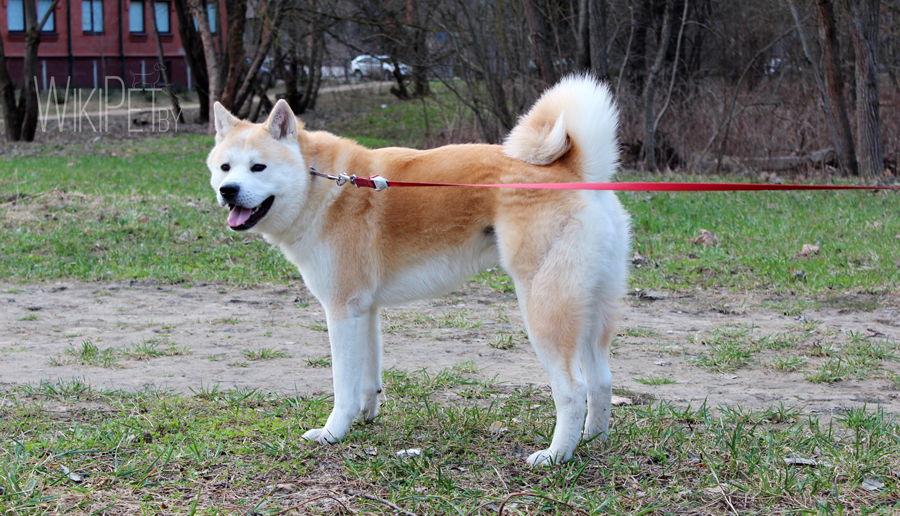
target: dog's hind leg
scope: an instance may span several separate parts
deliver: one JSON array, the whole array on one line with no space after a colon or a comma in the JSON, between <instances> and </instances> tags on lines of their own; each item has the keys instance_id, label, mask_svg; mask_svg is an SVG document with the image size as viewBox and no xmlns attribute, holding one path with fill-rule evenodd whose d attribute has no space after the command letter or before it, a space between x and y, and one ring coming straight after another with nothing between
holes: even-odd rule
<instances>
[{"instance_id":1,"label":"dog's hind leg","mask_svg":"<svg viewBox=\"0 0 900 516\"><path fill-rule=\"evenodd\" d=\"M609 365L609 348L615 333L613 321L616 309L608 307L598 307L599 312L593 315L594 321L590 337L581 343L579 351L579 364L587 385L587 416L583 436L585 440L596 438L603 441L608 437L612 394L612 377Z\"/></svg>"},{"instance_id":2,"label":"dog's hind leg","mask_svg":"<svg viewBox=\"0 0 900 516\"><path fill-rule=\"evenodd\" d=\"M361 306L356 300L347 303L354 308L348 309L330 310L326 306L326 315L331 346L334 394L334 407L323 428L309 430L302 437L307 440L332 443L342 440L356 417L362 412L366 419L374 418L377 413L381 388L381 340L378 334L379 322L379 309L373 306Z\"/></svg>"},{"instance_id":3,"label":"dog's hind leg","mask_svg":"<svg viewBox=\"0 0 900 516\"><path fill-rule=\"evenodd\" d=\"M525 241L523 245L505 249L504 266L514 278L517 294L532 345L549 378L556 410L556 424L549 448L532 454L527 461L533 465L551 465L569 460L582 436L584 426L588 388L578 362L582 359L580 351L585 347L584 341L591 338L591 324L592 286L595 282L590 271L590 242L584 238L584 226L578 219L558 220L548 239L537 241Z\"/></svg>"},{"instance_id":4,"label":"dog's hind leg","mask_svg":"<svg viewBox=\"0 0 900 516\"><path fill-rule=\"evenodd\" d=\"M556 348L562 343L544 332L532 331L531 341L538 357L549 377L556 411L556 421L552 439L549 448L534 453L528 457L527 462L536 466L553 465L570 460L581 437L585 414L585 406L587 391L585 382L578 367L577 360L574 356L559 353Z\"/></svg>"}]
</instances>

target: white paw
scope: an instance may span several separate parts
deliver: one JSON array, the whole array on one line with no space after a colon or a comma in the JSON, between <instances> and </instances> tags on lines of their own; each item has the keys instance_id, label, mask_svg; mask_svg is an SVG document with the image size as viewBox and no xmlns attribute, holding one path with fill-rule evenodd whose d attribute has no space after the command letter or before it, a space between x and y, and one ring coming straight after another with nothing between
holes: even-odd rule
<instances>
[{"instance_id":1,"label":"white paw","mask_svg":"<svg viewBox=\"0 0 900 516\"><path fill-rule=\"evenodd\" d=\"M324 428L312 429L304 433L302 437L304 440L316 442L322 444L332 444L337 443L340 439Z\"/></svg>"},{"instance_id":2,"label":"white paw","mask_svg":"<svg viewBox=\"0 0 900 516\"><path fill-rule=\"evenodd\" d=\"M527 464L534 466L552 466L565 462L569 459L549 449L545 449L534 453L527 459Z\"/></svg>"}]
</instances>

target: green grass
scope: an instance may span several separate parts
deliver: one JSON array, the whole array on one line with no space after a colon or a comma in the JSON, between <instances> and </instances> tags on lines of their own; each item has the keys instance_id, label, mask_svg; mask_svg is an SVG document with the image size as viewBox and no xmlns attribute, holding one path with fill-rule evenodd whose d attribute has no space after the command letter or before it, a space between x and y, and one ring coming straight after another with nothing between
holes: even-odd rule
<instances>
[{"instance_id":1,"label":"green grass","mask_svg":"<svg viewBox=\"0 0 900 516\"><path fill-rule=\"evenodd\" d=\"M250 361L271 360L281 358L290 358L290 355L282 351L271 348L258 347L256 348L242 350L241 353L246 359Z\"/></svg>"},{"instance_id":2,"label":"green grass","mask_svg":"<svg viewBox=\"0 0 900 516\"><path fill-rule=\"evenodd\" d=\"M139 343L132 343L127 347L120 350L120 353L125 356L138 359L149 359L166 356L177 356L189 354L191 353L190 349L184 346L177 346L171 342L157 339L153 339L149 341L143 341Z\"/></svg>"},{"instance_id":3,"label":"green grass","mask_svg":"<svg viewBox=\"0 0 900 516\"><path fill-rule=\"evenodd\" d=\"M306 359L306 363L308 367L317 368L324 368L331 367L332 362L330 356L323 356L325 357L311 358Z\"/></svg>"},{"instance_id":4,"label":"green grass","mask_svg":"<svg viewBox=\"0 0 900 516\"><path fill-rule=\"evenodd\" d=\"M879 292L894 290L900 281L900 269L896 261L897 236L900 232L900 213L890 208L899 202L895 192L864 193L852 192L737 193L679 194L634 192L621 195L623 203L633 216L634 248L649 262L634 270L634 285L648 288L677 289L701 287L729 287L743 289L769 289L781 292L822 293L835 289L864 289ZM701 228L717 233L719 245L706 247L693 244L689 240L699 235ZM806 243L820 245L821 251L807 258L798 257L802 246ZM700 178L676 176L663 179L695 181ZM621 179L648 179L642 175L630 174ZM704 177L708 181L735 179Z\"/></svg>"},{"instance_id":5,"label":"green grass","mask_svg":"<svg viewBox=\"0 0 900 516\"><path fill-rule=\"evenodd\" d=\"M83 340L79 346L71 345L65 350L66 354L72 357L71 361L77 364L109 368L114 368L118 366L117 351L112 348L106 348L101 350L91 339ZM51 363L57 363L61 364L67 362L54 362L53 359Z\"/></svg>"},{"instance_id":6,"label":"green grass","mask_svg":"<svg viewBox=\"0 0 900 516\"><path fill-rule=\"evenodd\" d=\"M120 367L119 361L122 357L139 360L148 360L160 357L185 355L193 353L187 346L178 346L168 340L160 339L153 339L136 343L132 343L120 349L112 348L101 349L90 339L86 339L78 345L70 345L65 351L66 356L50 357L48 364L58 366L74 363L81 365L87 365L110 368Z\"/></svg>"},{"instance_id":7,"label":"green grass","mask_svg":"<svg viewBox=\"0 0 900 516\"><path fill-rule=\"evenodd\" d=\"M79 380L6 389L0 411L0 507L10 514L78 513L231 514L332 514L342 505L360 514L397 514L393 506L417 514L495 515L505 501L505 514L687 514L895 514L900 508L900 489L894 472L900 467L900 424L878 409L852 409L828 422L781 407L753 410L737 407L715 410L707 406L677 408L666 403L613 408L610 440L580 444L571 462L555 468L533 469L524 465L526 454L546 445L552 433L553 406L548 396L535 389L514 389L466 378L471 367L464 364L434 374L386 370L383 414L372 424L355 423L343 444L324 446L302 442L302 431L321 425L330 410L331 398L276 395L248 389L225 391L209 385L188 396L162 392L114 392L95 389ZM400 458L396 452L413 448L423 451L419 457ZM322 482L328 491L306 490L311 482ZM103 410L77 410L86 403ZM50 400L57 409L42 408Z\"/></svg>"},{"instance_id":8,"label":"green grass","mask_svg":"<svg viewBox=\"0 0 900 516\"><path fill-rule=\"evenodd\" d=\"M687 358L688 363L716 372L730 372L741 368L761 365L778 371L802 373L806 381L817 383L831 383L852 379L894 379L888 363L900 361L900 343L887 338L869 337L822 326L819 321L806 321L799 324L786 325L786 331L767 335L757 335L754 327L718 327L695 336L694 343L701 345L701 351Z\"/></svg>"}]
</instances>

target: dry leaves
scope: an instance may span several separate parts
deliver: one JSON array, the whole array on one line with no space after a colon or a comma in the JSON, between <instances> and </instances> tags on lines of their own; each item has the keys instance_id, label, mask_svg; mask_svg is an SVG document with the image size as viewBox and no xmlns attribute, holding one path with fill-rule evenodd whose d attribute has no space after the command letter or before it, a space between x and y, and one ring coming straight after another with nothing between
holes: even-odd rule
<instances>
[{"instance_id":1,"label":"dry leaves","mask_svg":"<svg viewBox=\"0 0 900 516\"><path fill-rule=\"evenodd\" d=\"M705 229L700 229L701 233L698 237L691 240L692 243L696 245L711 246L718 245L719 240L715 233L712 232Z\"/></svg>"},{"instance_id":2,"label":"dry leaves","mask_svg":"<svg viewBox=\"0 0 900 516\"><path fill-rule=\"evenodd\" d=\"M816 245L808 244L804 244L799 254L800 257L807 257L820 251L820 247Z\"/></svg>"}]
</instances>

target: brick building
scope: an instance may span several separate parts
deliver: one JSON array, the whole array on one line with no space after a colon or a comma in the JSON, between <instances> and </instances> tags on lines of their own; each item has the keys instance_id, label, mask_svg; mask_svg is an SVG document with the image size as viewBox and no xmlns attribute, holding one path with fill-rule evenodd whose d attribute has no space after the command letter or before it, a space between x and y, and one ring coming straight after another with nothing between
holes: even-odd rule
<instances>
[{"instance_id":1,"label":"brick building","mask_svg":"<svg viewBox=\"0 0 900 516\"><path fill-rule=\"evenodd\" d=\"M191 87L191 79L178 29L177 18L171 1L149 0L61 0L43 29L35 74L40 88L45 89L54 77L57 87L65 88L67 78L71 76L71 86L79 88L104 88L104 77L121 78L126 88L162 85L151 16L156 16L169 77L174 86ZM3 39L10 74L17 82L21 78L25 41L24 2L36 0L0 0L0 35ZM215 32L219 26L213 2L208 2L210 24ZM37 0L39 20L52 4L52 0ZM118 88L122 85L114 79L110 81L110 88Z\"/></svg>"}]
</instances>

